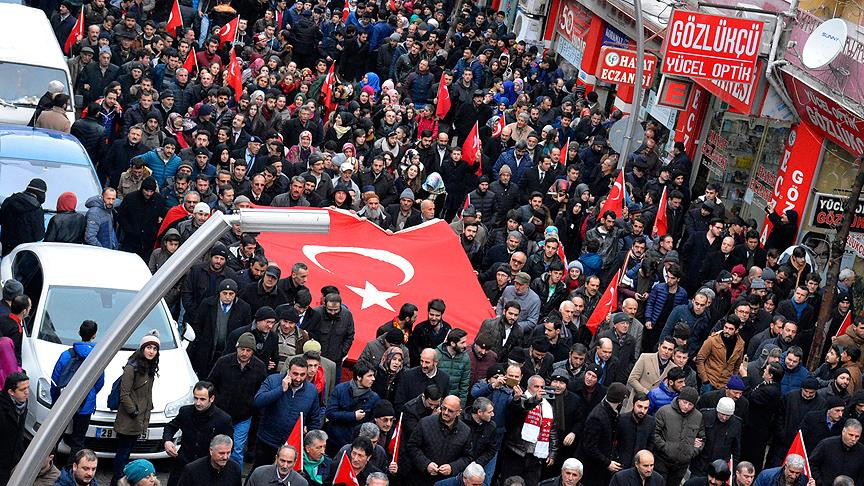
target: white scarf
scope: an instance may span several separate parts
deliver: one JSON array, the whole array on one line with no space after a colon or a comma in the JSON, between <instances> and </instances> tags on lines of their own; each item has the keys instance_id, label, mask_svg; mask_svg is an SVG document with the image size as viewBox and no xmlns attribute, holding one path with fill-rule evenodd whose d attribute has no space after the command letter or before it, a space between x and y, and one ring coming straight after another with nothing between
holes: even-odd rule
<instances>
[{"instance_id":1,"label":"white scarf","mask_svg":"<svg viewBox=\"0 0 864 486\"><path fill-rule=\"evenodd\" d=\"M552 426L553 416L553 410L551 404L544 398L541 403L527 413L521 432L521 438L527 442L535 444L533 455L540 459L545 459L549 457L550 441L550 434Z\"/></svg>"}]
</instances>

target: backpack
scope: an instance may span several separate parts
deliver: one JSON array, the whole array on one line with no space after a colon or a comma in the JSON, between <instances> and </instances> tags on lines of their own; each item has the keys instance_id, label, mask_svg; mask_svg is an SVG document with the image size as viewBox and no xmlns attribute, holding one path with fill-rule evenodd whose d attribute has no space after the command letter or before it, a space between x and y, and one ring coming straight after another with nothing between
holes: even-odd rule
<instances>
[{"instance_id":1,"label":"backpack","mask_svg":"<svg viewBox=\"0 0 864 486\"><path fill-rule=\"evenodd\" d=\"M69 350L70 358L60 371L58 379L52 384L51 391L52 400L55 402L59 397L61 393L68 385L84 361L85 357L83 357L76 352L74 347L70 347Z\"/></svg>"},{"instance_id":2,"label":"backpack","mask_svg":"<svg viewBox=\"0 0 864 486\"><path fill-rule=\"evenodd\" d=\"M116 379L112 385L110 393L107 399L107 405L110 410L115 411L119 410L120 396L120 385L122 378L122 373L121 376Z\"/></svg>"}]
</instances>

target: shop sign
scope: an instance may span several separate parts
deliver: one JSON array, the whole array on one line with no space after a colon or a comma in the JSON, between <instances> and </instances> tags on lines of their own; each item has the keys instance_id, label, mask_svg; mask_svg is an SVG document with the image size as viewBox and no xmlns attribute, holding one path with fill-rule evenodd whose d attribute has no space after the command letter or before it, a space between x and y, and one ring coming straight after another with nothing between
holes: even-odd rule
<instances>
[{"instance_id":1,"label":"shop sign","mask_svg":"<svg viewBox=\"0 0 864 486\"><path fill-rule=\"evenodd\" d=\"M562 5L557 21L557 25L556 29L560 36L575 45L581 45L584 51L584 39L587 35L590 29L591 20L594 16L590 11L580 4L572 0L565 0Z\"/></svg>"},{"instance_id":2,"label":"shop sign","mask_svg":"<svg viewBox=\"0 0 864 486\"><path fill-rule=\"evenodd\" d=\"M803 216L803 212L813 181L816 166L820 157L823 137L816 133L805 123L799 123L790 130L772 194L771 201L775 202L775 212L780 214L790 209L795 209L799 216ZM766 216L760 241L764 244L773 225Z\"/></svg>"},{"instance_id":3,"label":"shop sign","mask_svg":"<svg viewBox=\"0 0 864 486\"><path fill-rule=\"evenodd\" d=\"M811 226L824 229L831 230L837 229L842 222L844 211L843 205L846 203L847 197L821 193L817 193L816 196L813 213L811 220ZM864 233L864 201L860 201L854 211L854 218L849 231L859 233Z\"/></svg>"},{"instance_id":4,"label":"shop sign","mask_svg":"<svg viewBox=\"0 0 864 486\"><path fill-rule=\"evenodd\" d=\"M847 237L847 247L851 249L855 253L858 258L864 258L864 238L859 234L848 234Z\"/></svg>"},{"instance_id":5,"label":"shop sign","mask_svg":"<svg viewBox=\"0 0 864 486\"><path fill-rule=\"evenodd\" d=\"M663 75L661 79L657 101L658 105L678 110L685 110L693 87L693 82L689 80Z\"/></svg>"},{"instance_id":6,"label":"shop sign","mask_svg":"<svg viewBox=\"0 0 864 486\"><path fill-rule=\"evenodd\" d=\"M754 76L764 25L763 21L748 19L712 15L682 10L674 10L670 19L664 43L662 72L668 74L749 84Z\"/></svg>"},{"instance_id":7,"label":"shop sign","mask_svg":"<svg viewBox=\"0 0 864 486\"><path fill-rule=\"evenodd\" d=\"M729 165L729 160L725 153L728 146L728 141L724 138L715 130L710 130L706 143L702 145L703 164L718 175L723 176Z\"/></svg>"},{"instance_id":8,"label":"shop sign","mask_svg":"<svg viewBox=\"0 0 864 486\"><path fill-rule=\"evenodd\" d=\"M753 177L750 181L748 187L757 196L767 203L771 200L772 193L777 177L772 171L767 169L762 165L760 164Z\"/></svg>"},{"instance_id":9,"label":"shop sign","mask_svg":"<svg viewBox=\"0 0 864 486\"><path fill-rule=\"evenodd\" d=\"M675 140L684 143L685 151L692 160L696 156L696 144L701 130L708 104L708 92L696 85L685 110L679 115L676 127L676 131Z\"/></svg>"},{"instance_id":10,"label":"shop sign","mask_svg":"<svg viewBox=\"0 0 864 486\"><path fill-rule=\"evenodd\" d=\"M750 82L744 83L737 83L726 81L710 80L695 78L694 81L729 105L738 112L749 115L752 109L754 97L761 78L761 74L764 69L764 63L760 61L754 74Z\"/></svg>"},{"instance_id":11,"label":"shop sign","mask_svg":"<svg viewBox=\"0 0 864 486\"><path fill-rule=\"evenodd\" d=\"M578 68L581 65L584 54L585 43L580 41L578 47L574 45L562 37L558 39L555 51L560 55L569 63L573 66Z\"/></svg>"},{"instance_id":12,"label":"shop sign","mask_svg":"<svg viewBox=\"0 0 864 486\"><path fill-rule=\"evenodd\" d=\"M604 29L602 44L605 46L623 47L625 46L632 47L636 44L624 34L617 29L607 24Z\"/></svg>"},{"instance_id":13,"label":"shop sign","mask_svg":"<svg viewBox=\"0 0 864 486\"><path fill-rule=\"evenodd\" d=\"M633 85L636 73L637 61L637 51L605 46L600 49L600 57L597 70L597 79L612 83ZM658 58L652 54L646 52L643 63L642 89L648 89L652 86Z\"/></svg>"},{"instance_id":14,"label":"shop sign","mask_svg":"<svg viewBox=\"0 0 864 486\"><path fill-rule=\"evenodd\" d=\"M801 116L805 120L823 135L841 146L855 157L864 153L864 121L829 97L817 91L801 81L784 72L784 78L790 90L790 96L796 109Z\"/></svg>"}]
</instances>

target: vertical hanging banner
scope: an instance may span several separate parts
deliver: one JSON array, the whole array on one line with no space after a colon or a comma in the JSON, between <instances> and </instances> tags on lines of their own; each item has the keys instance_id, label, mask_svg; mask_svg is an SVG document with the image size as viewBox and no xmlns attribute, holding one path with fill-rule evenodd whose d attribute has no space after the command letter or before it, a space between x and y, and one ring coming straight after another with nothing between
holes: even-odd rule
<instances>
[{"instance_id":1,"label":"vertical hanging banner","mask_svg":"<svg viewBox=\"0 0 864 486\"><path fill-rule=\"evenodd\" d=\"M808 126L806 122L802 122L791 129L787 138L782 160L778 172L771 200L775 202L775 212L780 215L787 210L793 209L799 214L799 225L813 181L816 167L821 153L821 149L824 138ZM773 225L766 216L760 239L763 245Z\"/></svg>"},{"instance_id":2,"label":"vertical hanging banner","mask_svg":"<svg viewBox=\"0 0 864 486\"><path fill-rule=\"evenodd\" d=\"M685 109L679 114L675 132L675 141L680 141L684 143L685 147L685 151L692 160L696 153L696 141L698 140L708 106L709 100L708 92L699 86L693 86L693 92Z\"/></svg>"}]
</instances>

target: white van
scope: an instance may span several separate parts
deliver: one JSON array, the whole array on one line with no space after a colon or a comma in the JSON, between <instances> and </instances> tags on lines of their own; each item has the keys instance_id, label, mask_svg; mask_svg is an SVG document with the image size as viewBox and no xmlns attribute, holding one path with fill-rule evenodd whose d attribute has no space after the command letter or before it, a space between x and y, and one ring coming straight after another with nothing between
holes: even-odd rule
<instances>
[{"instance_id":1,"label":"white van","mask_svg":"<svg viewBox=\"0 0 864 486\"><path fill-rule=\"evenodd\" d=\"M73 88L67 63L48 20L41 10L20 5L0 3L0 123L8 123L26 125L31 119L39 100L47 90L49 82L56 80L64 85L64 93L70 96L70 102L66 112L70 122L75 122L75 112Z\"/></svg>"},{"instance_id":2,"label":"white van","mask_svg":"<svg viewBox=\"0 0 864 486\"><path fill-rule=\"evenodd\" d=\"M32 389L25 426L26 432L32 437L51 412L50 380L54 366L61 353L78 340L78 328L85 319L94 320L100 326L95 339L96 344L116 317L151 277L148 267L136 254L83 245L59 243L31 243L18 246L0 261L0 280L4 281L14 277L24 285L24 292L32 301L30 316L25 320L22 344L22 367L30 377ZM136 458L157 459L167 457L161 439L164 426L178 414L181 406L192 403L192 389L197 380L176 327L164 301L160 301L113 358L105 371L105 385L97 396L96 409L86 434L85 447L94 450L99 457L113 457L117 444L113 426L116 412L108 409L107 400L112 384L120 375L123 367L143 336L152 328L160 332L160 370L154 382L153 403L149 426L136 443L132 456ZM61 441L60 452L68 452L68 447Z\"/></svg>"}]
</instances>

